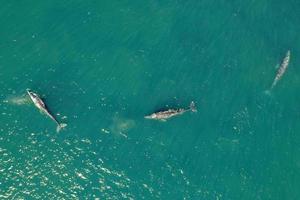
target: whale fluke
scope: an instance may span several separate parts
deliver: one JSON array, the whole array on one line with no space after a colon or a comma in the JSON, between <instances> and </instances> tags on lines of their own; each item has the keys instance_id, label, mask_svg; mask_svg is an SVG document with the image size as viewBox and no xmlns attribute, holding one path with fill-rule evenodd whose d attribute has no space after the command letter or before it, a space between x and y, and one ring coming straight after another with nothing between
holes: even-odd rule
<instances>
[{"instance_id":1,"label":"whale fluke","mask_svg":"<svg viewBox=\"0 0 300 200\"><path fill-rule=\"evenodd\" d=\"M195 104L193 100L190 104L190 110L193 112L197 112L197 109Z\"/></svg>"},{"instance_id":2,"label":"whale fluke","mask_svg":"<svg viewBox=\"0 0 300 200\"><path fill-rule=\"evenodd\" d=\"M68 125L65 123L61 123L60 125L59 123L56 129L56 131L57 133L61 131L60 130L66 127Z\"/></svg>"},{"instance_id":3,"label":"whale fluke","mask_svg":"<svg viewBox=\"0 0 300 200\"><path fill-rule=\"evenodd\" d=\"M265 89L264 94L270 96L271 94L271 90L266 90Z\"/></svg>"}]
</instances>

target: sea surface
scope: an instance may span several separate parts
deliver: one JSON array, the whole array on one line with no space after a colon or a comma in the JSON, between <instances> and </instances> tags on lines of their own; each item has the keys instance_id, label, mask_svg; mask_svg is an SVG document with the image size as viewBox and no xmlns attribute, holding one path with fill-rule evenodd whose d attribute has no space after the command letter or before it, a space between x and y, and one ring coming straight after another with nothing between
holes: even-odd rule
<instances>
[{"instance_id":1,"label":"sea surface","mask_svg":"<svg viewBox=\"0 0 300 200\"><path fill-rule=\"evenodd\" d=\"M89 0L29 1L1 1L0 11L0 199L78 199L113 200L117 199L224 200L300 200L300 4L299 0L134 0L129 1ZM55 123L45 115L39 113L25 92L28 87L43 98L49 109L59 121L69 125L57 134ZM188 112L164 122L144 119L145 115L161 110L172 108L188 108L191 101L195 101L198 113ZM270 89L278 69L288 50L292 51L290 63L285 73L274 88Z\"/></svg>"}]
</instances>

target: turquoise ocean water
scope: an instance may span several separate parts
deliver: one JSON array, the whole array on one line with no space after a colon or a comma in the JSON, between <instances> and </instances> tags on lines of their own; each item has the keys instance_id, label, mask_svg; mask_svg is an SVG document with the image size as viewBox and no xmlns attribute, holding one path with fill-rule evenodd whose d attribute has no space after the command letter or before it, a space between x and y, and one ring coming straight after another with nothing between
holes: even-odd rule
<instances>
[{"instance_id":1,"label":"turquoise ocean water","mask_svg":"<svg viewBox=\"0 0 300 200\"><path fill-rule=\"evenodd\" d=\"M281 1L277 0L170 0L94 1L65 0L61 1L2 1L0 9L0 188L0 199L207 199L219 200L262 199L300 199L300 50L300 2L296 0ZM59 133L55 132L55 124L35 108L26 95L26 87L41 95L58 120L68 124L67 128ZM187 107L192 100L196 102L198 113L185 113L166 122L145 120L144 116L160 109ZM291 61L286 73L270 93L263 92L269 89L276 74L276 66L280 64L289 49L291 53Z\"/></svg>"}]
</instances>

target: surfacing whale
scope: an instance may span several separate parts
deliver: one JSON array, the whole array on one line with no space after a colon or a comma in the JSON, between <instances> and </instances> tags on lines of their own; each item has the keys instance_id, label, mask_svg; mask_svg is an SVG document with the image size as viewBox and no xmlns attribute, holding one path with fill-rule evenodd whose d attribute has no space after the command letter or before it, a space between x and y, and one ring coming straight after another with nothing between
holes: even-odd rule
<instances>
[{"instance_id":1,"label":"surfacing whale","mask_svg":"<svg viewBox=\"0 0 300 200\"><path fill-rule=\"evenodd\" d=\"M49 117L57 124L57 128L56 131L58 132L63 128L67 126L67 124L61 123L59 123L56 119L48 110L45 104L42 99L38 96L39 95L33 92L29 89L27 89L27 92L35 106L43 113L47 115Z\"/></svg>"},{"instance_id":2,"label":"surfacing whale","mask_svg":"<svg viewBox=\"0 0 300 200\"><path fill-rule=\"evenodd\" d=\"M288 50L285 57L278 70L275 78L272 84L270 89L272 89L276 86L277 82L281 79L285 72L288 67L290 59L290 50Z\"/></svg>"},{"instance_id":3,"label":"surfacing whale","mask_svg":"<svg viewBox=\"0 0 300 200\"><path fill-rule=\"evenodd\" d=\"M187 109L179 108L181 109L171 109L164 111L157 112L150 115L145 116L146 119L151 119L156 120L165 121L170 118L175 116L180 115L188 111L196 112L197 111L195 105L196 104L192 101L190 104L189 108Z\"/></svg>"}]
</instances>

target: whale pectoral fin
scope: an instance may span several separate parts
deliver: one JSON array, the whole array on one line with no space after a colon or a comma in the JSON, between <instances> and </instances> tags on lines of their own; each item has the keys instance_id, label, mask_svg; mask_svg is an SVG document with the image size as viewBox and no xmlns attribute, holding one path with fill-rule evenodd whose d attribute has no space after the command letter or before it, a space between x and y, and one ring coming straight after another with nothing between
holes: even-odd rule
<instances>
[{"instance_id":1,"label":"whale pectoral fin","mask_svg":"<svg viewBox=\"0 0 300 200\"><path fill-rule=\"evenodd\" d=\"M159 121L164 122L168 121L165 119L160 119Z\"/></svg>"}]
</instances>

